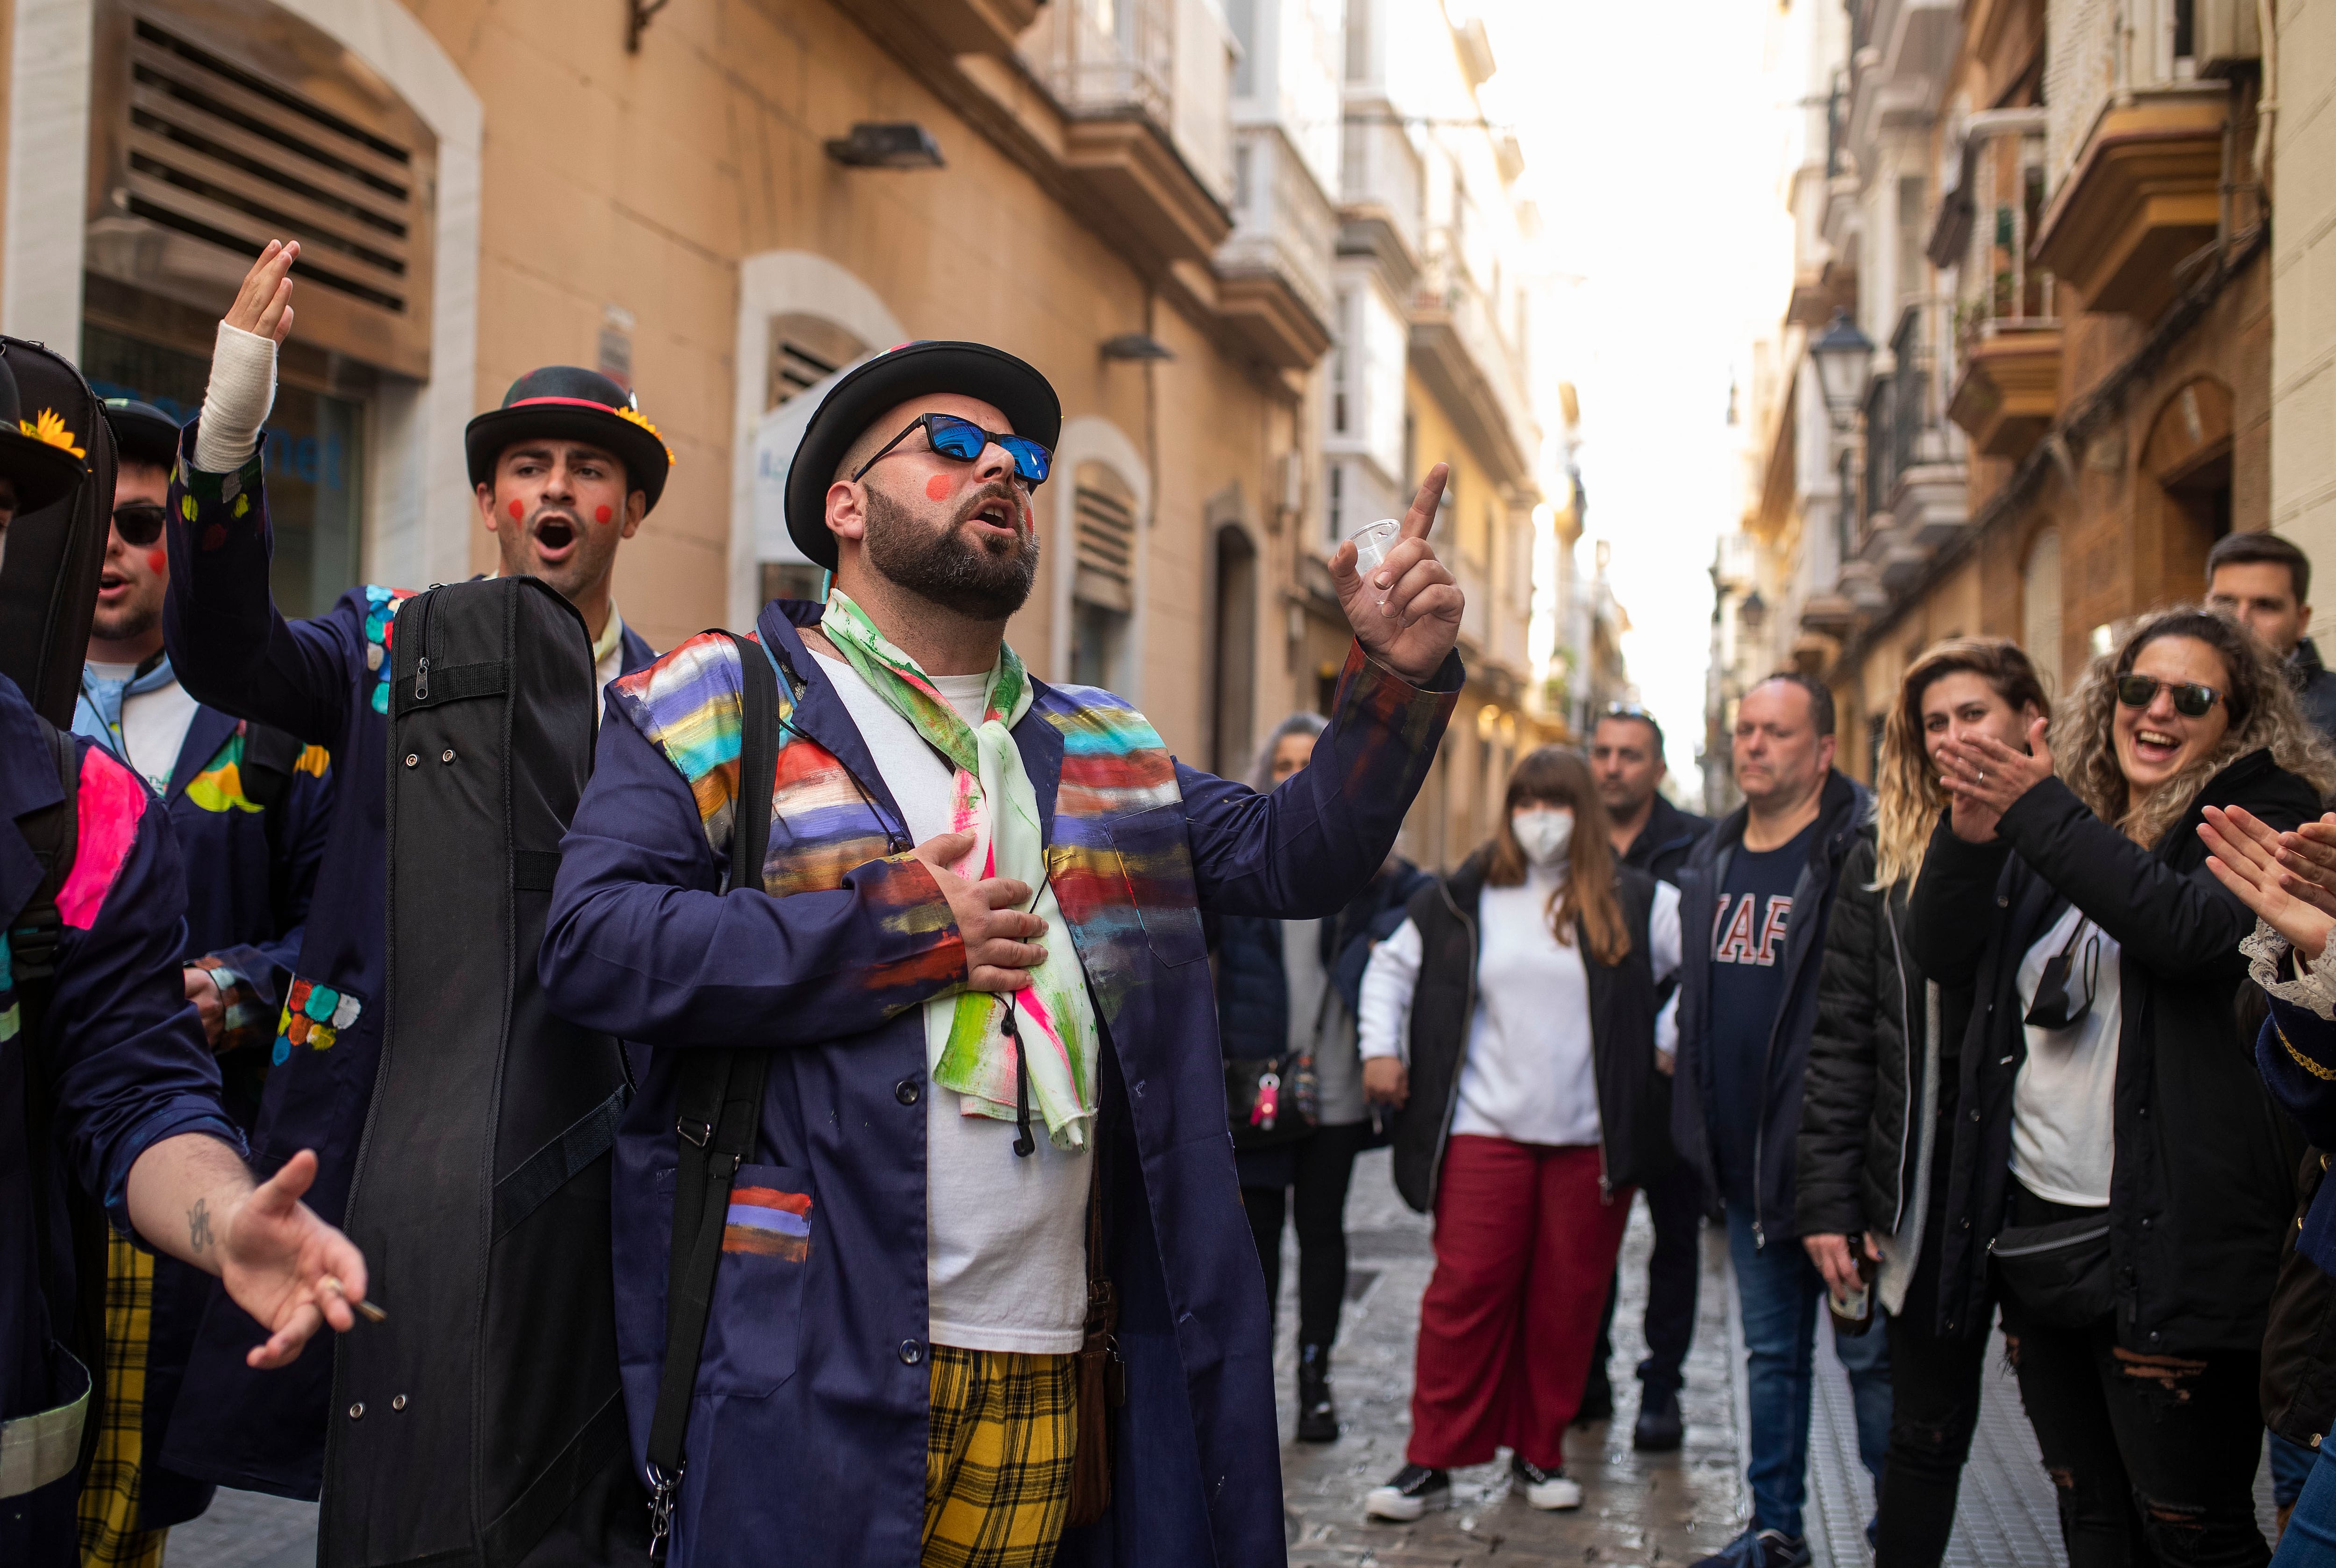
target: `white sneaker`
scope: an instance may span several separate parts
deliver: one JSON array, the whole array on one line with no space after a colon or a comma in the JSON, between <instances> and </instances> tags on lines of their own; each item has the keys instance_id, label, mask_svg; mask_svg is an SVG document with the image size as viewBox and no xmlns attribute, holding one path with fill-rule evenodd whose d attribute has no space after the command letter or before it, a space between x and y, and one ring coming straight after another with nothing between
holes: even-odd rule
<instances>
[{"instance_id":1,"label":"white sneaker","mask_svg":"<svg viewBox=\"0 0 2336 1568\"><path fill-rule=\"evenodd\" d=\"M1546 1471L1520 1456L1513 1454L1512 1473L1514 1480L1523 1487L1526 1503L1535 1509L1548 1511L1572 1510L1582 1506L1584 1497L1582 1487L1561 1470Z\"/></svg>"},{"instance_id":2,"label":"white sneaker","mask_svg":"<svg viewBox=\"0 0 2336 1568\"><path fill-rule=\"evenodd\" d=\"M1450 1506L1451 1490L1448 1471L1407 1463L1389 1482L1371 1490L1365 1498L1366 1515L1402 1523L1416 1521L1429 1508L1442 1509Z\"/></svg>"}]
</instances>

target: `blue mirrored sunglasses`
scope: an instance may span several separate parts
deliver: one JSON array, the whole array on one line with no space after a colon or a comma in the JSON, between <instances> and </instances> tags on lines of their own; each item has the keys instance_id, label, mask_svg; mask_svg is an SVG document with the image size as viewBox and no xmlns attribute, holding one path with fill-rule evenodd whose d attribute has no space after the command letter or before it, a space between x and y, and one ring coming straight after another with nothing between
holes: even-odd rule
<instances>
[{"instance_id":1,"label":"blue mirrored sunglasses","mask_svg":"<svg viewBox=\"0 0 2336 1568\"><path fill-rule=\"evenodd\" d=\"M988 445L995 442L1013 459L1017 475L1033 487L1044 482L1050 474L1052 455L1048 449L1034 440L1015 435L987 431L970 421L943 413L930 412L917 417L851 476L855 483L879 460L920 428L926 431L931 450L959 461L973 461Z\"/></svg>"}]
</instances>

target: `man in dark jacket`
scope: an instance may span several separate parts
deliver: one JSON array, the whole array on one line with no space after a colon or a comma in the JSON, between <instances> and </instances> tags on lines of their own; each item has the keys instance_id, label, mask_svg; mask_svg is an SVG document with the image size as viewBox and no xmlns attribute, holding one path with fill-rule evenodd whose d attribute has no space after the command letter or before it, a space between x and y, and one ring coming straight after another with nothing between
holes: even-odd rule
<instances>
[{"instance_id":1,"label":"man in dark jacket","mask_svg":"<svg viewBox=\"0 0 2336 1568\"><path fill-rule=\"evenodd\" d=\"M2304 634L2313 615L2308 600L2311 573L2310 559L2290 540L2268 531L2245 531L2228 534L2211 549L2207 564L2207 604L2238 620L2284 660L2306 718L2321 734L2336 741L2336 674L2324 667L2312 638Z\"/></svg>"},{"instance_id":2,"label":"man in dark jacket","mask_svg":"<svg viewBox=\"0 0 2336 1568\"><path fill-rule=\"evenodd\" d=\"M1815 1013L1824 938L1837 874L1866 811L1867 792L1835 769L1835 713L1830 690L1805 675L1771 675L1740 700L1732 741L1736 780L1747 802L1692 849L1679 873L1683 928L1691 934L1684 952L1672 1129L1679 1154L1723 1201L1747 1348L1750 1449L1747 1469L1756 1511L1747 1531L1707 1562L1736 1568L1793 1568L1810 1561L1802 1529L1816 1312L1825 1286L1797 1240L1795 1215L1796 1148L1806 1055ZM1883 1339L1870 1334L1836 1341L1856 1397L1861 1456L1877 1476L1887 1444L1889 1393Z\"/></svg>"},{"instance_id":3,"label":"man in dark jacket","mask_svg":"<svg viewBox=\"0 0 2336 1568\"><path fill-rule=\"evenodd\" d=\"M1697 1244L1706 1196L1695 1170L1679 1161L1643 1188L1655 1234L1643 1326L1649 1353L1635 1370L1643 1389L1633 1434L1633 1447L1643 1451L1675 1451L1684 1439L1679 1400L1683 1362L1693 1338L1699 1263ZM1614 703L1594 723L1590 754L1592 771L1610 819L1611 840L1621 864L1673 885L1692 849L1712 828L1710 819L1683 811L1660 793L1666 770L1662 731L1653 715L1634 704ZM1583 1393L1582 1417L1590 1420L1612 1411L1611 1327L1621 1284L1618 1273Z\"/></svg>"}]
</instances>

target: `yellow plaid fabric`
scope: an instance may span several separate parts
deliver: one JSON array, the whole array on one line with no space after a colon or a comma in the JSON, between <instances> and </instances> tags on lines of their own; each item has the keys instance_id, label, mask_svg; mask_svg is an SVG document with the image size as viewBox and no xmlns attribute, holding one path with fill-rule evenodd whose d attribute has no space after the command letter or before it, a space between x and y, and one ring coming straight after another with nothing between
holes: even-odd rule
<instances>
[{"instance_id":1,"label":"yellow plaid fabric","mask_svg":"<svg viewBox=\"0 0 2336 1568\"><path fill-rule=\"evenodd\" d=\"M930 1350L930 1390L922 1568L1040 1568L1052 1563L1067 1515L1076 1437L1075 1363L1072 1356L972 1350L933 1344Z\"/></svg>"},{"instance_id":2,"label":"yellow plaid fabric","mask_svg":"<svg viewBox=\"0 0 2336 1568\"><path fill-rule=\"evenodd\" d=\"M168 1532L137 1530L143 1476L142 1452L145 1386L154 1275L154 1258L117 1234L109 1236L105 1302L105 1339L102 1373L102 1427L78 1504L83 1568L161 1568Z\"/></svg>"}]
</instances>

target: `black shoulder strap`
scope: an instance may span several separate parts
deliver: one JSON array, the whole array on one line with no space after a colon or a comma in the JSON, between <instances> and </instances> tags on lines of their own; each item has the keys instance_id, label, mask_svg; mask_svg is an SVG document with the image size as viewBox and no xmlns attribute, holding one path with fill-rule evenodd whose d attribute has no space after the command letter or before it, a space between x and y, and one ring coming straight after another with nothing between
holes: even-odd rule
<instances>
[{"instance_id":1,"label":"black shoulder strap","mask_svg":"<svg viewBox=\"0 0 2336 1568\"><path fill-rule=\"evenodd\" d=\"M45 999L63 926L56 899L74 861L77 844L78 749L72 735L37 719L63 793L61 801L17 819L18 829L42 866L42 878L10 925L8 938L14 974L22 992L27 981L36 983L24 999L36 1004ZM33 1009L28 1009L23 1023L33 1026Z\"/></svg>"},{"instance_id":2,"label":"black shoulder strap","mask_svg":"<svg viewBox=\"0 0 2336 1568\"><path fill-rule=\"evenodd\" d=\"M647 1443L653 1558L662 1562L686 1463L685 1438L733 1184L738 1168L754 1156L770 1054L769 1049L696 1050L686 1053L677 1089L677 1160L667 1277L667 1332L662 1377ZM725 632L738 651L742 684L742 731L732 830L729 891L762 893L778 736L776 674L761 644Z\"/></svg>"},{"instance_id":3,"label":"black shoulder strap","mask_svg":"<svg viewBox=\"0 0 2336 1568\"><path fill-rule=\"evenodd\" d=\"M290 732L248 721L239 772L244 797L263 808L274 808L287 798L304 743Z\"/></svg>"}]
</instances>

